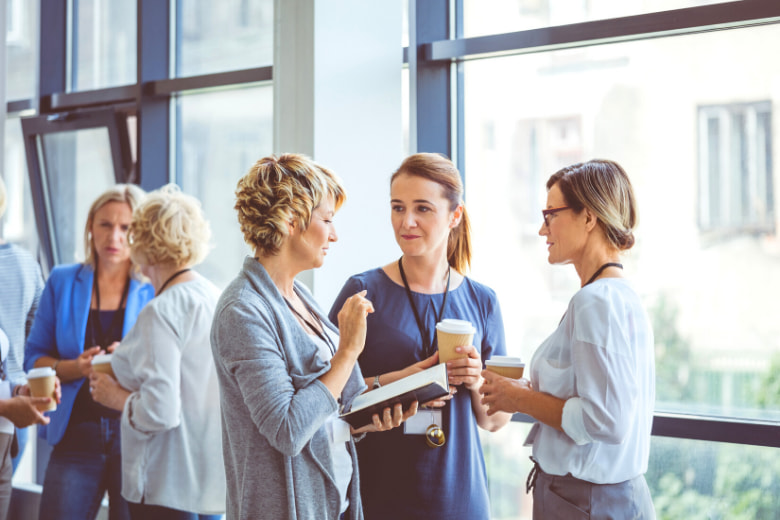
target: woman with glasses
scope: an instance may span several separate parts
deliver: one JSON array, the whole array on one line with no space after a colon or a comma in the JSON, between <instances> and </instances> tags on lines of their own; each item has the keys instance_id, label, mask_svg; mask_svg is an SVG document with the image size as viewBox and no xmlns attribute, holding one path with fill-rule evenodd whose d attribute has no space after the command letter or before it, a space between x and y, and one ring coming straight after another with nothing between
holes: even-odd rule
<instances>
[{"instance_id":1,"label":"woman with glasses","mask_svg":"<svg viewBox=\"0 0 780 520\"><path fill-rule=\"evenodd\" d=\"M549 264L573 264L581 280L581 289L574 295L557 329L535 352L530 364L530 379L513 380L483 371L482 402L489 407L489 414L520 411L537 419L526 442L532 444L535 464L528 481L534 500L533 519L578 518L655 519L654 507L643 475L647 471L655 392L653 331L638 294L625 277L619 254L635 245L633 232L636 222L636 205L632 186L624 170L614 161L594 160L563 168L548 179L547 207L539 234L547 239Z\"/></svg>"},{"instance_id":2,"label":"woman with glasses","mask_svg":"<svg viewBox=\"0 0 780 520\"><path fill-rule=\"evenodd\" d=\"M447 362L450 387L455 392L450 399L431 403L406 423L405 427L371 436L358 445L364 508L367 519L456 519L470 520L490 518L486 471L477 427L493 432L508 423L510 414L495 414L489 417L480 401L481 369L491 356L505 354L504 329L497 297L493 290L465 276L471 257L471 241L468 217L463 202L463 187L458 170L449 159L438 154L422 153L407 157L390 179L390 204L392 227L403 256L384 266L350 277L331 309L331 319L348 296L358 291L365 291L374 304L375 312L368 316L366 346L358 361L370 387L380 387L438 363L435 325L444 318L469 320L476 330L472 344L457 347L465 357Z\"/></svg>"}]
</instances>

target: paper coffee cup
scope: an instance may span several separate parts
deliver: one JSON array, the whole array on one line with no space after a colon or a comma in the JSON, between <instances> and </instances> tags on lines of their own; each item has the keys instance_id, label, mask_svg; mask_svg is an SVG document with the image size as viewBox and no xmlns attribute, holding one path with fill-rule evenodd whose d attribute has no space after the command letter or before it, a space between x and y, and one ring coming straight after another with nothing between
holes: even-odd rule
<instances>
[{"instance_id":1,"label":"paper coffee cup","mask_svg":"<svg viewBox=\"0 0 780 520\"><path fill-rule=\"evenodd\" d=\"M493 356L492 358L486 361L486 369L499 375L510 378L517 379L522 378L525 365L521 358L508 356Z\"/></svg>"},{"instance_id":2,"label":"paper coffee cup","mask_svg":"<svg viewBox=\"0 0 780 520\"><path fill-rule=\"evenodd\" d=\"M27 378L32 397L52 397L51 401L47 404L36 405L40 411L52 411L57 409L55 389L56 373L51 367L40 367L31 369L27 374Z\"/></svg>"},{"instance_id":3,"label":"paper coffee cup","mask_svg":"<svg viewBox=\"0 0 780 520\"><path fill-rule=\"evenodd\" d=\"M96 372L103 373L107 374L116 380L111 364L112 354L102 354L92 357L92 369Z\"/></svg>"},{"instance_id":4,"label":"paper coffee cup","mask_svg":"<svg viewBox=\"0 0 780 520\"><path fill-rule=\"evenodd\" d=\"M437 338L439 355L439 362L444 363L453 359L469 357L466 353L456 353L455 348L459 346L468 346L472 344L474 334L476 330L472 324L468 321L456 319L444 319L436 325Z\"/></svg>"}]
</instances>

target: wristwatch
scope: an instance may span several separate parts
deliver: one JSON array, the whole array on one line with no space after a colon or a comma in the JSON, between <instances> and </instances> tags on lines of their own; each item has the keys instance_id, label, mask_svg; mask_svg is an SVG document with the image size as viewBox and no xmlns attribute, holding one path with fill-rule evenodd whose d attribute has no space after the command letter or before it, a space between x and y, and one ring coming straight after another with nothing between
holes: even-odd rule
<instances>
[{"instance_id":1,"label":"wristwatch","mask_svg":"<svg viewBox=\"0 0 780 520\"><path fill-rule=\"evenodd\" d=\"M378 375L377 374L374 378L373 384L372 385L372 389L378 389L380 386L381 388L380 380L380 376Z\"/></svg>"}]
</instances>

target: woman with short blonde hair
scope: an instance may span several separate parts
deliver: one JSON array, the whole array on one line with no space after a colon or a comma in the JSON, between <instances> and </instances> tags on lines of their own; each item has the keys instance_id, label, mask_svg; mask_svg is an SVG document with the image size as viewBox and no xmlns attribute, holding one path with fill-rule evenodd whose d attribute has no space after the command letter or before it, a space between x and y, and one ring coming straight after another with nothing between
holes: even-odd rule
<instances>
[{"instance_id":1,"label":"woman with short blonde hair","mask_svg":"<svg viewBox=\"0 0 780 520\"><path fill-rule=\"evenodd\" d=\"M172 184L150 193L135 211L129 230L131 256L155 288L155 297L141 312L135 326L115 350L111 362L116 379L94 371L90 379L93 398L103 405L122 412L122 495L128 500L132 519L152 520L157 519L196 520L222 514L225 506L225 480L222 461L219 392L209 338L210 327L219 291L213 284L194 271L193 267L204 259L208 250L211 233L198 201Z\"/></svg>"},{"instance_id":2,"label":"woman with short blonde hair","mask_svg":"<svg viewBox=\"0 0 780 520\"><path fill-rule=\"evenodd\" d=\"M356 360L364 345L366 317L374 309L363 293L352 294L338 314L340 332L326 317L307 288L295 278L301 271L321 267L331 243L337 241L333 218L346 197L340 182L332 172L302 155L287 154L259 159L238 183L235 208L246 242L254 248L254 256L246 258L240 274L225 290L215 312L211 341L221 389L225 467L228 485L227 516L235 520L292 518L313 520L346 518L352 520L363 519L353 435L395 427L417 410L415 405L405 415L399 406L384 411L381 418L375 414L371 425L355 430L339 417L339 412L366 388Z\"/></svg>"}]
</instances>

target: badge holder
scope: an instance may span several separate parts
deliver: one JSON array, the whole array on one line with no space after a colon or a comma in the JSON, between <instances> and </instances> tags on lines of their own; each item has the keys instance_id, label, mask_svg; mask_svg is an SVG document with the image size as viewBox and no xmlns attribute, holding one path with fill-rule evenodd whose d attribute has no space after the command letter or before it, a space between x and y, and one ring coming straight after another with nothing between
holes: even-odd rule
<instances>
[{"instance_id":1,"label":"badge holder","mask_svg":"<svg viewBox=\"0 0 780 520\"><path fill-rule=\"evenodd\" d=\"M425 440L427 445L432 448L437 448L443 446L446 440L444 432L440 426L438 425L433 413L431 413L431 423L425 431ZM438 417L441 417L440 413Z\"/></svg>"},{"instance_id":2,"label":"badge holder","mask_svg":"<svg viewBox=\"0 0 780 520\"><path fill-rule=\"evenodd\" d=\"M438 425L442 424L442 413L441 409L422 408L419 412L404 422L404 434L424 435L426 443L429 447L435 448L444 445L446 439L443 429Z\"/></svg>"}]
</instances>

